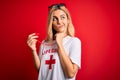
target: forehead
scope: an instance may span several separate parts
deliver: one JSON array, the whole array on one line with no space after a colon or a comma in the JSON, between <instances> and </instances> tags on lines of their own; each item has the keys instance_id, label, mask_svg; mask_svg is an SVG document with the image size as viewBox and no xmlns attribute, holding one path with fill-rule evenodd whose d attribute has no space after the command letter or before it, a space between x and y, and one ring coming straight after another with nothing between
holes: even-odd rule
<instances>
[{"instance_id":1,"label":"forehead","mask_svg":"<svg viewBox=\"0 0 120 80\"><path fill-rule=\"evenodd\" d=\"M62 10L56 10L53 12L53 16L57 16L64 15L66 16L66 13Z\"/></svg>"}]
</instances>

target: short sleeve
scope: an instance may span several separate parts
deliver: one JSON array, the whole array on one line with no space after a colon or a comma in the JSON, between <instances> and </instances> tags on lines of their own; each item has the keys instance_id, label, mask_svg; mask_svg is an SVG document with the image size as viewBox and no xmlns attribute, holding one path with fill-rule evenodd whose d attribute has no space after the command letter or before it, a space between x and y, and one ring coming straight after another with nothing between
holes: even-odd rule
<instances>
[{"instance_id":1,"label":"short sleeve","mask_svg":"<svg viewBox=\"0 0 120 80\"><path fill-rule=\"evenodd\" d=\"M78 65L79 69L81 68L81 41L77 38L75 38L77 37L73 38L71 45L69 51L70 49L70 53L69 56L72 62Z\"/></svg>"}]
</instances>

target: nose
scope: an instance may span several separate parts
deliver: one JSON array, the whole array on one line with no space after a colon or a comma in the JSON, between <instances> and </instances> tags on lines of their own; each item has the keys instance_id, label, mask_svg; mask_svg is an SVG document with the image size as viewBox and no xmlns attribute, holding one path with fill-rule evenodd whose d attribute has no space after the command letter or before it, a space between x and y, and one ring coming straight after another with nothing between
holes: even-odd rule
<instances>
[{"instance_id":1,"label":"nose","mask_svg":"<svg viewBox=\"0 0 120 80\"><path fill-rule=\"evenodd\" d=\"M62 20L60 19L58 19L57 23L60 24L61 24Z\"/></svg>"}]
</instances>

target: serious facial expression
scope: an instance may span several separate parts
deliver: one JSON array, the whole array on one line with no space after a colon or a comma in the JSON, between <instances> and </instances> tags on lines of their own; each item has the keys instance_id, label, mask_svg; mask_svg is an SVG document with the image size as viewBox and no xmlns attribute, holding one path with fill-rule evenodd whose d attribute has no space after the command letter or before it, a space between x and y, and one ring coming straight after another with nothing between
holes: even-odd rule
<instances>
[{"instance_id":1,"label":"serious facial expression","mask_svg":"<svg viewBox=\"0 0 120 80\"><path fill-rule=\"evenodd\" d=\"M64 11L60 10L57 10L53 12L53 23L52 24L55 31L61 33L62 32L66 32L67 30L68 23L68 19L66 13Z\"/></svg>"}]
</instances>

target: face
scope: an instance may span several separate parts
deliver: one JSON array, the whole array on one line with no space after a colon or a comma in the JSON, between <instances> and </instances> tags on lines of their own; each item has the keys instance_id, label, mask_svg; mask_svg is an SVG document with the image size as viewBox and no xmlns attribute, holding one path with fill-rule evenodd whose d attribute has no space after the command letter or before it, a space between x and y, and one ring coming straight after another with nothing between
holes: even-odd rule
<instances>
[{"instance_id":1,"label":"face","mask_svg":"<svg viewBox=\"0 0 120 80\"><path fill-rule=\"evenodd\" d=\"M59 33L63 32L67 32L68 20L67 16L65 12L61 10L57 10L53 12L53 23L52 24L55 31Z\"/></svg>"}]
</instances>

